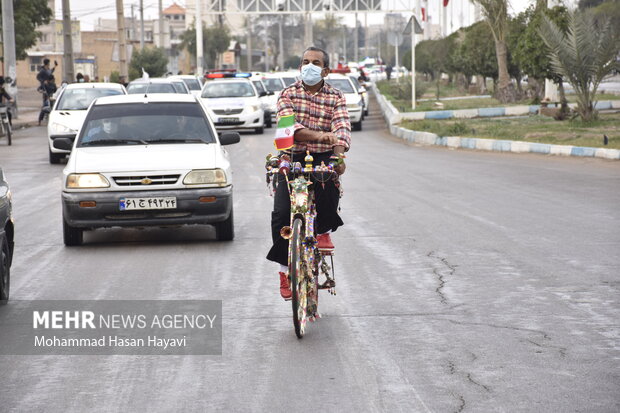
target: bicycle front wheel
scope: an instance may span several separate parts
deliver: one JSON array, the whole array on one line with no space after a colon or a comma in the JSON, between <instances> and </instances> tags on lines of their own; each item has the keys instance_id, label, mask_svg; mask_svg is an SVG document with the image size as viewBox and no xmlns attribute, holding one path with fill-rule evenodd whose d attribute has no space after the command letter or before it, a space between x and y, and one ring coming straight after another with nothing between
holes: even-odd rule
<instances>
[{"instance_id":1,"label":"bicycle front wheel","mask_svg":"<svg viewBox=\"0 0 620 413\"><path fill-rule=\"evenodd\" d=\"M292 235L290 239L290 252L289 272L291 279L293 321L296 334L298 338L302 338L305 330L307 306L307 277L305 273L308 269L302 243L303 234L302 233L302 219L296 218L293 223L292 230Z\"/></svg>"}]
</instances>

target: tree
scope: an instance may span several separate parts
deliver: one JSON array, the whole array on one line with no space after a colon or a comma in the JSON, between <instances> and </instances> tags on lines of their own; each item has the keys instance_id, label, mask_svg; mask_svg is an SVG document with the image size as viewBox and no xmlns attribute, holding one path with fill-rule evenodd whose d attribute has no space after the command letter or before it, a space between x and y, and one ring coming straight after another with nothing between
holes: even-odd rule
<instances>
[{"instance_id":1,"label":"tree","mask_svg":"<svg viewBox=\"0 0 620 413\"><path fill-rule=\"evenodd\" d=\"M166 73L168 60L163 49L159 48L144 48L146 49L134 51L132 55L129 67L129 76L131 80L135 79L142 76L142 67L148 73L150 77L157 77L162 76Z\"/></svg>"},{"instance_id":2,"label":"tree","mask_svg":"<svg viewBox=\"0 0 620 413\"><path fill-rule=\"evenodd\" d=\"M228 50L229 44L230 46L231 36L228 27L219 25L207 28L203 24L203 52L206 59L205 67L216 68L216 64L218 55ZM181 47L187 49L191 55L196 60L196 30L193 24L189 29L184 32L181 37Z\"/></svg>"},{"instance_id":3,"label":"tree","mask_svg":"<svg viewBox=\"0 0 620 413\"><path fill-rule=\"evenodd\" d=\"M544 15L539 33L549 50L552 68L556 73L565 77L573 87L577 96L577 110L583 121L589 121L597 118L597 113L594 107L595 98L598 87L604 77L618 69L617 56L620 51L620 44L610 23L609 19L597 21L590 11L584 12L570 12L568 19L568 29L566 33L548 17Z\"/></svg>"},{"instance_id":4,"label":"tree","mask_svg":"<svg viewBox=\"0 0 620 413\"><path fill-rule=\"evenodd\" d=\"M14 8L14 20L15 36L16 58L20 60L27 58L26 50L35 45L37 41L40 37L41 33L35 30L38 26L49 23L54 12L48 6L48 0L13 0ZM0 17L1 15L1 7L0 9Z\"/></svg>"},{"instance_id":5,"label":"tree","mask_svg":"<svg viewBox=\"0 0 620 413\"><path fill-rule=\"evenodd\" d=\"M516 93L512 84L508 70L508 50L506 44L506 38L508 27L507 0L472 0L481 5L485 18L485 20L489 26L495 43L495 49L498 68L498 86L494 92L496 98L503 103L514 102L516 99Z\"/></svg>"},{"instance_id":6,"label":"tree","mask_svg":"<svg viewBox=\"0 0 620 413\"><path fill-rule=\"evenodd\" d=\"M480 75L484 79L488 77L498 80L498 69L497 60L495 57L495 45L489 25L484 22L478 22L462 30L463 36L457 40L457 45L451 55L452 67L469 77L473 75Z\"/></svg>"},{"instance_id":7,"label":"tree","mask_svg":"<svg viewBox=\"0 0 620 413\"><path fill-rule=\"evenodd\" d=\"M535 79L537 85L542 85L544 79L548 79L552 80L559 85L560 99L565 102L564 90L562 82L562 76L558 75L552 68L548 51L543 40L539 34L539 29L542 23L543 17L546 16L558 26L564 33L567 29L568 23L568 10L563 6L558 6L548 9L544 3L539 3L531 6L519 15L517 19L524 21L526 27L522 34L519 35L515 45L513 47L513 55L524 73L531 79ZM537 94L542 93L542 88L538 87Z\"/></svg>"}]
</instances>

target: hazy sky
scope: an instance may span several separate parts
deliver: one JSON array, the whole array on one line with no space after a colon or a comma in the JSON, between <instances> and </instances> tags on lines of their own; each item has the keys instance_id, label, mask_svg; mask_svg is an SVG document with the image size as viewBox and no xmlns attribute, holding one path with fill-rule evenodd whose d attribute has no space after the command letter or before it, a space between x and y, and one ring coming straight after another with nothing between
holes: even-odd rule
<instances>
[{"instance_id":1,"label":"hazy sky","mask_svg":"<svg viewBox=\"0 0 620 413\"><path fill-rule=\"evenodd\" d=\"M116 0L99 0L95 2L92 0L70 0L73 17L81 21L81 26L82 30L93 30L95 21L99 18L116 18ZM144 0L144 10L145 19L155 18L157 15L158 0ZM511 9L512 14L517 13L525 9L533 0L509 0L511 5ZM137 17L139 15L138 8L139 0L124 0L125 16L131 16L131 5L134 4L134 12ZM455 20L460 20L460 4L469 4L464 0L450 0L455 4L454 16ZM377 23L381 23L383 19L383 14L369 14L369 24ZM431 16L441 0L429 1ZM56 0L56 14L57 18L61 18L61 0ZM173 0L163 0L163 7L165 8L172 4ZM465 25L468 25L468 20L467 13L463 13L466 15L463 18ZM184 0L179 0L175 2L182 6L186 5ZM352 24L353 19L345 19ZM410 1L414 4L414 0Z\"/></svg>"}]
</instances>

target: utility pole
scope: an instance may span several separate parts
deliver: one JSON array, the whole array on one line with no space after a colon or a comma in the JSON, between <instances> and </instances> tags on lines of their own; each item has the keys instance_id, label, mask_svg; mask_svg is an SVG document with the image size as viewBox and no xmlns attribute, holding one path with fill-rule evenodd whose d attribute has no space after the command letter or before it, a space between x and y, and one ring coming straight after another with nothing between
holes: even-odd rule
<instances>
[{"instance_id":1,"label":"utility pole","mask_svg":"<svg viewBox=\"0 0 620 413\"><path fill-rule=\"evenodd\" d=\"M14 25L13 0L2 0L2 27L3 45L4 67L4 74L12 79L8 85L8 92L17 103L17 94L18 92L16 80L16 61L15 40Z\"/></svg>"},{"instance_id":2,"label":"utility pole","mask_svg":"<svg viewBox=\"0 0 620 413\"><path fill-rule=\"evenodd\" d=\"M354 44L354 60L355 62L359 62L359 46L358 19L357 17L358 15L356 11L355 16L355 23Z\"/></svg>"},{"instance_id":3,"label":"utility pole","mask_svg":"<svg viewBox=\"0 0 620 413\"><path fill-rule=\"evenodd\" d=\"M159 47L164 48L164 28L163 11L163 7L162 0L159 0L159 5L158 3L159 11Z\"/></svg>"},{"instance_id":4,"label":"utility pole","mask_svg":"<svg viewBox=\"0 0 620 413\"><path fill-rule=\"evenodd\" d=\"M550 79L545 79L544 99L553 102L559 101L559 93L558 86ZM547 8L551 7L555 7L559 3L554 0L547 0L546 4Z\"/></svg>"},{"instance_id":5,"label":"utility pole","mask_svg":"<svg viewBox=\"0 0 620 413\"><path fill-rule=\"evenodd\" d=\"M368 12L364 13L365 21L364 41L365 53L365 57L368 57L368 22L367 18L368 16Z\"/></svg>"},{"instance_id":6,"label":"utility pole","mask_svg":"<svg viewBox=\"0 0 620 413\"><path fill-rule=\"evenodd\" d=\"M196 74L202 78L204 74L203 65L203 38L202 11L202 4L201 0L196 0L196 15L195 19L196 37Z\"/></svg>"},{"instance_id":7,"label":"utility pole","mask_svg":"<svg viewBox=\"0 0 620 413\"><path fill-rule=\"evenodd\" d=\"M130 41L135 39L135 21L134 8L134 4L131 4L131 30Z\"/></svg>"},{"instance_id":8,"label":"utility pole","mask_svg":"<svg viewBox=\"0 0 620 413\"><path fill-rule=\"evenodd\" d=\"M117 22L118 37L119 49L119 74L122 78L123 75L127 81L128 79L127 54L126 41L125 24L124 17L123 0L116 0ZM70 0L64 0L63 1L68 3Z\"/></svg>"},{"instance_id":9,"label":"utility pole","mask_svg":"<svg viewBox=\"0 0 620 413\"><path fill-rule=\"evenodd\" d=\"M145 46L144 44L145 40L144 18L144 13L143 0L140 0L140 28L141 32L140 41L140 49L143 50Z\"/></svg>"},{"instance_id":10,"label":"utility pole","mask_svg":"<svg viewBox=\"0 0 620 413\"><path fill-rule=\"evenodd\" d=\"M73 57L72 30L70 7L70 0L62 0L63 29L63 44L64 50L63 59L64 79L71 83L74 79Z\"/></svg>"},{"instance_id":11,"label":"utility pole","mask_svg":"<svg viewBox=\"0 0 620 413\"><path fill-rule=\"evenodd\" d=\"M247 44L247 71L250 72L252 71L252 17L248 15L247 20L248 25Z\"/></svg>"},{"instance_id":12,"label":"utility pole","mask_svg":"<svg viewBox=\"0 0 620 413\"><path fill-rule=\"evenodd\" d=\"M283 15L279 15L279 28L278 26L279 33L279 48L278 61L279 69L280 71L284 70L284 58L283 37L283 30L282 26L283 20Z\"/></svg>"}]
</instances>

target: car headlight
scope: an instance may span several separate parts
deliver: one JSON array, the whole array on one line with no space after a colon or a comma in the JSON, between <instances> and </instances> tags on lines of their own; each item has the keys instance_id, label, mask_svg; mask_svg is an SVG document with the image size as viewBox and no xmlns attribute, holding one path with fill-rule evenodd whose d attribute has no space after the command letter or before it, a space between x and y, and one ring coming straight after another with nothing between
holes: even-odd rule
<instances>
[{"instance_id":1,"label":"car headlight","mask_svg":"<svg viewBox=\"0 0 620 413\"><path fill-rule=\"evenodd\" d=\"M251 106L247 106L246 109L249 113L253 113L259 110L260 108L260 106L258 105L249 105Z\"/></svg>"},{"instance_id":2,"label":"car headlight","mask_svg":"<svg viewBox=\"0 0 620 413\"><path fill-rule=\"evenodd\" d=\"M358 103L354 103L356 104L347 104L347 108L350 109L360 109L360 104Z\"/></svg>"},{"instance_id":3,"label":"car headlight","mask_svg":"<svg viewBox=\"0 0 620 413\"><path fill-rule=\"evenodd\" d=\"M213 169L211 170L193 170L187 174L183 181L183 184L188 185L220 184L226 184L226 176L225 172L221 169Z\"/></svg>"},{"instance_id":4,"label":"car headlight","mask_svg":"<svg viewBox=\"0 0 620 413\"><path fill-rule=\"evenodd\" d=\"M76 133L77 131L64 125L57 123L52 123L50 127L52 131L52 133L57 134L69 134Z\"/></svg>"},{"instance_id":5,"label":"car headlight","mask_svg":"<svg viewBox=\"0 0 620 413\"><path fill-rule=\"evenodd\" d=\"M110 183L103 175L94 173L88 174L71 174L67 177L66 186L68 188L78 189L93 188L105 188L110 187Z\"/></svg>"}]
</instances>

